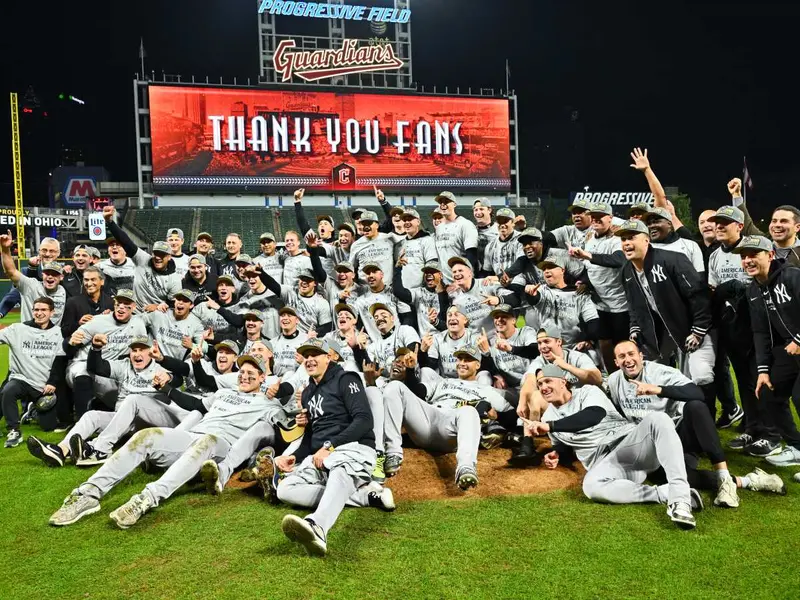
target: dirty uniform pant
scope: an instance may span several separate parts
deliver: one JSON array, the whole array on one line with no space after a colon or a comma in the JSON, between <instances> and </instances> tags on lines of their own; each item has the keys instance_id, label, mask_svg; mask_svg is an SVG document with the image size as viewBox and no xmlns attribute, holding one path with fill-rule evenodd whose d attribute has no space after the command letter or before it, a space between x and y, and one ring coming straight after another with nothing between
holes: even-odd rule
<instances>
[{"instance_id":1,"label":"dirty uniform pant","mask_svg":"<svg viewBox=\"0 0 800 600\"><path fill-rule=\"evenodd\" d=\"M261 420L251 427L235 442L223 460L219 464L219 480L222 486L225 486L236 468L250 458L258 449L275 444L275 429L271 423Z\"/></svg>"},{"instance_id":2,"label":"dirty uniform pant","mask_svg":"<svg viewBox=\"0 0 800 600\"><path fill-rule=\"evenodd\" d=\"M217 436L164 428L148 428L138 432L119 450L86 482L78 486L79 493L100 499L112 489L117 483L129 475L147 458L155 466L167 468L166 472L156 481L148 484L143 492L156 507L162 499L166 499L178 489L197 475L203 463L210 459L220 462L230 449L230 444Z\"/></svg>"}]
</instances>

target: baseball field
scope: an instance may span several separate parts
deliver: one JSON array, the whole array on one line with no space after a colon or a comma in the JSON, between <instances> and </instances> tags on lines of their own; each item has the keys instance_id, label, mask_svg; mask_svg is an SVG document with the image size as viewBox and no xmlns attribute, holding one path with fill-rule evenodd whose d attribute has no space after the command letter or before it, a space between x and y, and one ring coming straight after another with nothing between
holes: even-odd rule
<instances>
[{"instance_id":1,"label":"baseball field","mask_svg":"<svg viewBox=\"0 0 800 600\"><path fill-rule=\"evenodd\" d=\"M14 449L0 448L0 523L0 545L5 575L2 597L47 599L78 598L260 598L283 599L328 598L706 598L796 598L800 592L797 574L800 485L791 481L792 469L782 472L789 494L780 496L741 491L741 507L734 510L713 509L709 495L695 531L681 531L671 524L660 505L604 506L586 501L573 475L567 488L530 495L489 497L470 494L433 500L405 500L400 479L420 476L402 471L398 479L397 512L388 514L372 509L347 509L330 534L326 559L313 559L283 537L279 521L290 509L270 506L246 490L228 488L219 498L206 495L200 485L186 487L127 531L118 530L106 516L154 477L137 471L103 499L103 511L61 530L48 526L48 519L69 492L89 474L72 466L50 470L30 456L24 445ZM730 453L731 472L743 475L763 461ZM544 477L537 468L520 475L493 468L480 485L493 486L489 478ZM6 347L0 348L0 372L7 369ZM36 427L26 427L23 435L40 434ZM49 433L41 437L56 442L61 434Z\"/></svg>"}]
</instances>

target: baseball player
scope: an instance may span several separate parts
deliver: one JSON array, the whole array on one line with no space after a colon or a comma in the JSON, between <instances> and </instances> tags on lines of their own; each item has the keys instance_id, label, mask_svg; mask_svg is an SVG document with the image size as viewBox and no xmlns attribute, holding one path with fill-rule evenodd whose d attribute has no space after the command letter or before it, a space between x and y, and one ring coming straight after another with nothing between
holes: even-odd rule
<instances>
[{"instance_id":1,"label":"baseball player","mask_svg":"<svg viewBox=\"0 0 800 600\"><path fill-rule=\"evenodd\" d=\"M478 231L474 223L464 217L458 216L455 211L457 203L454 194L445 190L438 195L433 200L439 204L439 211L442 215L442 221L435 228L435 239L439 262L442 268L443 277L446 283L451 283L454 279L449 262L453 257L462 257L471 271L478 272L480 265L478 261L478 246L479 240Z\"/></svg>"},{"instance_id":2,"label":"baseball player","mask_svg":"<svg viewBox=\"0 0 800 600\"><path fill-rule=\"evenodd\" d=\"M182 290L173 295L173 307L164 312L159 310L144 314L141 318L165 355L181 359L185 358L191 347L203 343L203 322L196 316L191 314L194 304L195 294L188 290Z\"/></svg>"},{"instance_id":3,"label":"baseball player","mask_svg":"<svg viewBox=\"0 0 800 600\"><path fill-rule=\"evenodd\" d=\"M118 289L133 289L133 285L135 266L132 260L128 258L125 250L119 242L113 238L108 238L106 242L109 258L100 261L97 265L105 276L105 286L110 294L115 294Z\"/></svg>"},{"instance_id":4,"label":"baseball player","mask_svg":"<svg viewBox=\"0 0 800 600\"><path fill-rule=\"evenodd\" d=\"M423 283L423 267L432 261L439 260L433 236L421 228L420 214L413 208L404 211L401 217L407 239L404 244L404 255L406 262L402 269L402 281L398 281L396 272L392 281L396 289L400 283L405 288L410 290L421 287Z\"/></svg>"},{"instance_id":5,"label":"baseball player","mask_svg":"<svg viewBox=\"0 0 800 600\"><path fill-rule=\"evenodd\" d=\"M354 348L354 358L357 364L362 365L365 361L376 364L380 372L384 377L388 377L395 357L396 349L402 346L416 351L420 341L418 333L411 327L407 325L396 325L395 317L390 307L382 303L376 303L370 306L369 311L376 324L379 336L367 342L366 336L358 336L359 347Z\"/></svg>"},{"instance_id":6,"label":"baseball player","mask_svg":"<svg viewBox=\"0 0 800 600\"><path fill-rule=\"evenodd\" d=\"M458 307L459 311L467 317L469 328L476 333L484 329L491 331L492 327L491 310L503 302L514 306L518 305L519 301L514 293L502 287L495 278L476 279L471 265L468 260L460 256L455 256L448 260L453 282L448 288L452 306Z\"/></svg>"},{"instance_id":7,"label":"baseball player","mask_svg":"<svg viewBox=\"0 0 800 600\"><path fill-rule=\"evenodd\" d=\"M386 274L377 263L370 263L360 267L366 276L367 285L358 287L355 296L346 297L345 301L356 309L363 324L371 339L376 340L382 335L379 330L371 312L371 307L376 304L383 304L393 313L395 320L399 319L402 323L410 325L412 318L412 308L404 302L399 301L394 292L394 284L386 284Z\"/></svg>"},{"instance_id":8,"label":"baseball player","mask_svg":"<svg viewBox=\"0 0 800 600\"><path fill-rule=\"evenodd\" d=\"M166 241L170 249L173 264L175 264L175 271L182 279L188 271L189 256L183 253L184 233L180 228L170 228L167 233Z\"/></svg>"},{"instance_id":9,"label":"baseball player","mask_svg":"<svg viewBox=\"0 0 800 600\"><path fill-rule=\"evenodd\" d=\"M395 267L395 276L393 286L394 295L399 301L416 308L416 317L417 329L422 336L429 333L434 334L445 328L445 320L440 316L445 314L449 306L450 299L446 289L443 284L441 270L438 261L434 260L426 263L421 269L421 273L423 282L422 286L407 289L398 273L402 270L403 275L408 272L409 266L402 267L400 260Z\"/></svg>"},{"instance_id":10,"label":"baseball player","mask_svg":"<svg viewBox=\"0 0 800 600\"><path fill-rule=\"evenodd\" d=\"M421 340L420 350L422 354L421 361L422 367L433 370L441 376L451 378L456 377L456 358L454 354L458 349L468 345L476 345L478 334L467 328L469 321L456 305L447 310L445 319L446 331L426 334Z\"/></svg>"},{"instance_id":11,"label":"baseball player","mask_svg":"<svg viewBox=\"0 0 800 600\"><path fill-rule=\"evenodd\" d=\"M487 244L482 263L482 273L499 277L519 258L524 254L519 238L520 232L516 231L514 227L515 214L511 209L504 207L497 210L495 218L498 229L498 236Z\"/></svg>"},{"instance_id":12,"label":"baseball player","mask_svg":"<svg viewBox=\"0 0 800 600\"><path fill-rule=\"evenodd\" d=\"M497 224L492 222L493 212L490 198L480 197L475 200L473 204L473 219L476 225L478 233L478 265L483 264L485 250L489 243L499 235Z\"/></svg>"},{"instance_id":13,"label":"baseball player","mask_svg":"<svg viewBox=\"0 0 800 600\"><path fill-rule=\"evenodd\" d=\"M294 308L286 306L279 310L279 324L281 333L272 343L274 354L274 373L281 377L292 373L297 370L298 364L296 358L297 348L307 340L308 336L300 331L298 327L299 317Z\"/></svg>"},{"instance_id":14,"label":"baseball player","mask_svg":"<svg viewBox=\"0 0 800 600\"><path fill-rule=\"evenodd\" d=\"M362 236L353 243L350 250L350 261L355 269L357 279L362 282L367 282L367 273L365 269L366 265L376 265L385 275L386 285L390 285L393 280L393 267L395 260L395 246L401 243L406 239L405 235L401 236L394 233L383 233L378 231L379 223L377 215L374 211L363 211L359 223Z\"/></svg>"}]
</instances>

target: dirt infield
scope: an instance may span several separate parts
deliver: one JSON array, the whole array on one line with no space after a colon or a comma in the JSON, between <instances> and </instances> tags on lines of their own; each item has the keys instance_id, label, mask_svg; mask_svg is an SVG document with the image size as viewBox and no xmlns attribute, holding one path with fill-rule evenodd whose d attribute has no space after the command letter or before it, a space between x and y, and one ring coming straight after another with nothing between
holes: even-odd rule
<instances>
[{"instance_id":1,"label":"dirt infield","mask_svg":"<svg viewBox=\"0 0 800 600\"><path fill-rule=\"evenodd\" d=\"M405 450L404 463L398 476L387 480L387 486L391 487L397 500L422 500L538 494L579 485L585 472L579 465L574 469L560 467L554 471L540 467L532 467L525 469L510 468L506 463L511 451L506 449L480 450L478 458L478 471L480 482L477 488L466 493L458 489L454 482L456 462L454 454L435 455L419 449L411 448ZM229 483L228 487L241 488L255 485L241 482L236 474Z\"/></svg>"}]
</instances>

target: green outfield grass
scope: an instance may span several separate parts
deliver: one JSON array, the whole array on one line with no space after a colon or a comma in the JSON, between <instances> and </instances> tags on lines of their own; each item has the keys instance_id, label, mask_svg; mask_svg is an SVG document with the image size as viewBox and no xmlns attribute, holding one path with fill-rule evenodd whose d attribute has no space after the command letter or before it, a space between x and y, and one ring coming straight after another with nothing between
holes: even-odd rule
<instances>
[{"instance_id":1,"label":"green outfield grass","mask_svg":"<svg viewBox=\"0 0 800 600\"><path fill-rule=\"evenodd\" d=\"M154 477L137 471L103 500L103 512L60 530L46 523L68 492L92 473L71 467L48 469L29 455L24 445L10 451L0 447L0 540L5 575L2 597L46 599L96 598L338 598L660 598L796 598L800 593L796 556L800 507L800 484L791 483L791 469L781 473L790 491L786 497L741 492L742 506L736 510L713 509L708 495L697 531L681 532L667 520L664 506L603 506L586 501L578 488L529 497L431 502L398 502L398 511L389 515L373 509L346 510L329 536L329 557L314 560L283 538L279 522L289 509L269 506L245 491L228 489L218 498L207 496L196 486L182 490L127 531L118 530L106 516ZM762 462L730 453L733 473L744 474ZM1 348L0 369L6 370L6 349ZM59 434L42 434L45 439L57 442ZM23 434L38 433L35 428L26 428Z\"/></svg>"}]
</instances>

